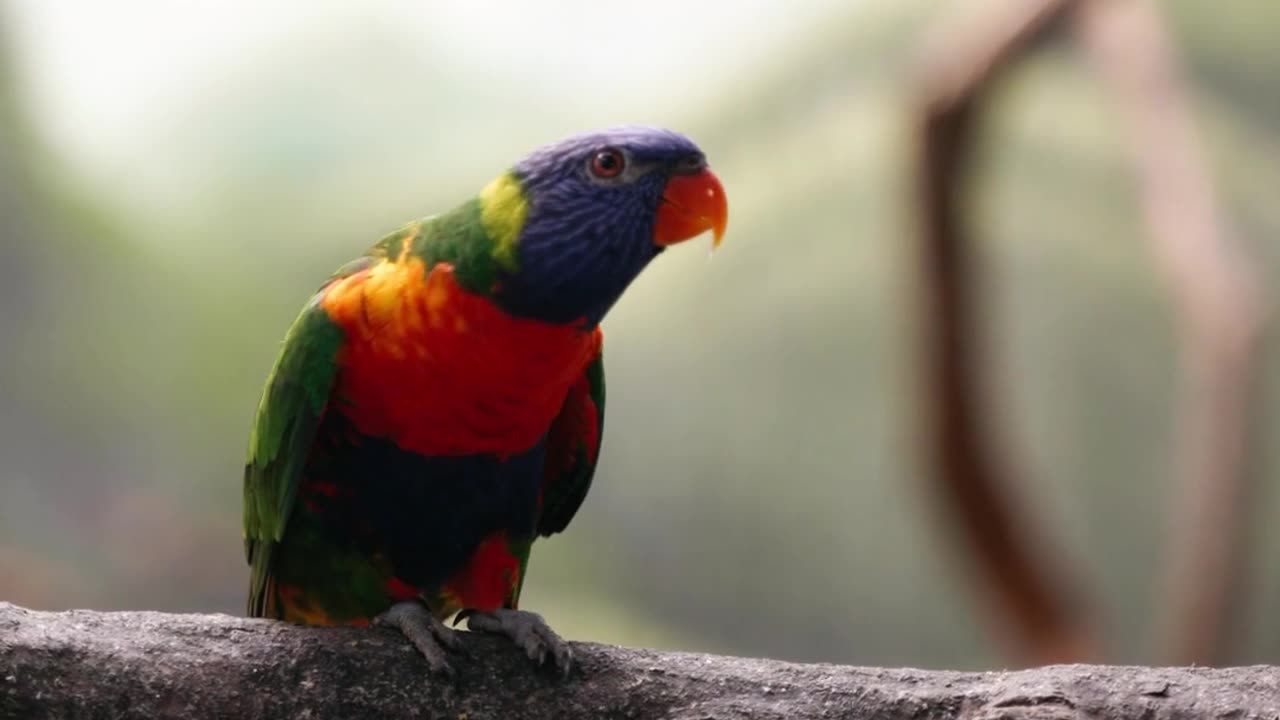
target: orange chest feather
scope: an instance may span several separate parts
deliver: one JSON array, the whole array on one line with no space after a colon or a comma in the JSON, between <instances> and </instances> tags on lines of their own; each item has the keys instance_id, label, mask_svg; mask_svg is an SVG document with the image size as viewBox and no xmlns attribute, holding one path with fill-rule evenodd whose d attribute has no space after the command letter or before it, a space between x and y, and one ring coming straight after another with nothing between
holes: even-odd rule
<instances>
[{"instance_id":1,"label":"orange chest feather","mask_svg":"<svg viewBox=\"0 0 1280 720\"><path fill-rule=\"evenodd\" d=\"M451 265L441 263L426 271L420 259L402 256L397 262L385 261L332 284L321 302L326 311L347 333L346 343L338 358L339 369L332 404L349 417L362 434L389 438L405 449L432 455L487 453L510 454L530 449L547 430L560 409L568 388L582 373L587 363L600 351L601 332L513 317L482 297L466 291L457 284Z\"/></svg>"}]
</instances>

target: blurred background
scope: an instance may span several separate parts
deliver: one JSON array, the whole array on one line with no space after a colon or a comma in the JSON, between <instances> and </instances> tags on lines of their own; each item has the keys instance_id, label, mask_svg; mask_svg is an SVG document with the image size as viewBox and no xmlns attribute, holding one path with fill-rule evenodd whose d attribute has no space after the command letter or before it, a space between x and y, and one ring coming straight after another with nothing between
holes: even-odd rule
<instances>
[{"instance_id":1,"label":"blurred background","mask_svg":"<svg viewBox=\"0 0 1280 720\"><path fill-rule=\"evenodd\" d=\"M1006 664L964 564L931 505L917 400L910 83L919 45L946 2L737 1L732 7L667 0L643 3L364 2L212 0L0 0L0 599L35 607L242 612L247 575L239 532L242 463L252 412L281 337L300 306L329 272L401 222L452 207L533 146L572 132L626 121L677 127L700 142L728 190L732 216L725 244L710 263L702 243L667 254L643 275L606 320L610 396L602 460L593 492L567 533L536 545L523 601L572 639L838 663L976 668ZM1125 123L1078 47L1057 41L1019 62L991 102L969 197L988 313L984 331L997 427L1026 473L1019 490L1091 590L1108 661L1149 662L1174 481L1179 338L1169 287L1154 264L1128 154ZM1197 0L1161 3L1185 70L1204 153L1232 234L1268 287L1280 287L1280 93L1280 4L1239 2L1227 13ZM1280 661L1280 544L1277 446L1260 440L1243 633L1230 662ZM1270 357L1256 402L1263 429L1280 426L1280 357Z\"/></svg>"}]
</instances>

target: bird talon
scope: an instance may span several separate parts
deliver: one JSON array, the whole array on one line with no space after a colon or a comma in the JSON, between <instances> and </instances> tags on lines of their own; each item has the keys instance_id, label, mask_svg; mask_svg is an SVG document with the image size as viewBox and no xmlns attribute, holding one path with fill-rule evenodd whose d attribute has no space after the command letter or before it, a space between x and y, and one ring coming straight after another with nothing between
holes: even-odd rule
<instances>
[{"instance_id":1,"label":"bird talon","mask_svg":"<svg viewBox=\"0 0 1280 720\"><path fill-rule=\"evenodd\" d=\"M447 660L446 650L460 650L460 641L456 631L450 629L430 612L425 605L418 601L405 601L396 604L373 619L372 624L379 627L390 627L399 630L425 659L431 671L450 679L456 678L456 673Z\"/></svg>"},{"instance_id":2,"label":"bird talon","mask_svg":"<svg viewBox=\"0 0 1280 720\"><path fill-rule=\"evenodd\" d=\"M568 676L572 656L568 646L546 623L542 617L535 613L504 608L488 612L471 612L468 616L468 627L472 630L505 635L518 647L522 649L529 659L539 666L544 666L550 658L564 677Z\"/></svg>"}]
</instances>

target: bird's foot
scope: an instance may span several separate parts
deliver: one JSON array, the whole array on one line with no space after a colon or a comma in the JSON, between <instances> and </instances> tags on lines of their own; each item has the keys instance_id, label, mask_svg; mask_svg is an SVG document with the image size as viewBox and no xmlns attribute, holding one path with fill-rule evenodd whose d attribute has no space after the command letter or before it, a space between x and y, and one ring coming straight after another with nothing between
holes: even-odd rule
<instances>
[{"instance_id":1,"label":"bird's foot","mask_svg":"<svg viewBox=\"0 0 1280 720\"><path fill-rule=\"evenodd\" d=\"M397 628L412 643L425 658L432 672L451 678L455 676L454 670L447 660L447 651L460 651L462 646L456 631L449 628L441 621L420 601L412 600L397 603L373 619L374 626Z\"/></svg>"},{"instance_id":2,"label":"bird's foot","mask_svg":"<svg viewBox=\"0 0 1280 720\"><path fill-rule=\"evenodd\" d=\"M550 658L557 669L564 677L568 676L572 659L572 653L567 643L551 629L541 616L532 612L504 608L491 611L463 611L470 630L506 635L532 659L541 666Z\"/></svg>"}]
</instances>

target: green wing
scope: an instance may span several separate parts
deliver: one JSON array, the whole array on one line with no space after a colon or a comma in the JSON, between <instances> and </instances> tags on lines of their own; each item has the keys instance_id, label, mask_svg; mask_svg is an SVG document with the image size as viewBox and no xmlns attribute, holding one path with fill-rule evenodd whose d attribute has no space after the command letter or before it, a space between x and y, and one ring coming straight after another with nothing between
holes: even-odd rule
<instances>
[{"instance_id":1,"label":"green wing","mask_svg":"<svg viewBox=\"0 0 1280 720\"><path fill-rule=\"evenodd\" d=\"M543 483L543 502L538 524L538 533L545 536L564 531L586 497L597 465L604 422L605 380L602 354L597 356L587 367L582 377L570 388L564 403L547 436L547 454Z\"/></svg>"},{"instance_id":2,"label":"green wing","mask_svg":"<svg viewBox=\"0 0 1280 720\"><path fill-rule=\"evenodd\" d=\"M244 535L247 560L252 567L248 611L251 616L273 616L271 584L273 572L272 560L275 548L283 536L297 493L303 469L330 394L336 373L335 356L345 340L344 333L320 305L323 289L306 305L290 328L262 395L251 435L244 475ZM353 266L347 266L338 276L354 272Z\"/></svg>"}]
</instances>

